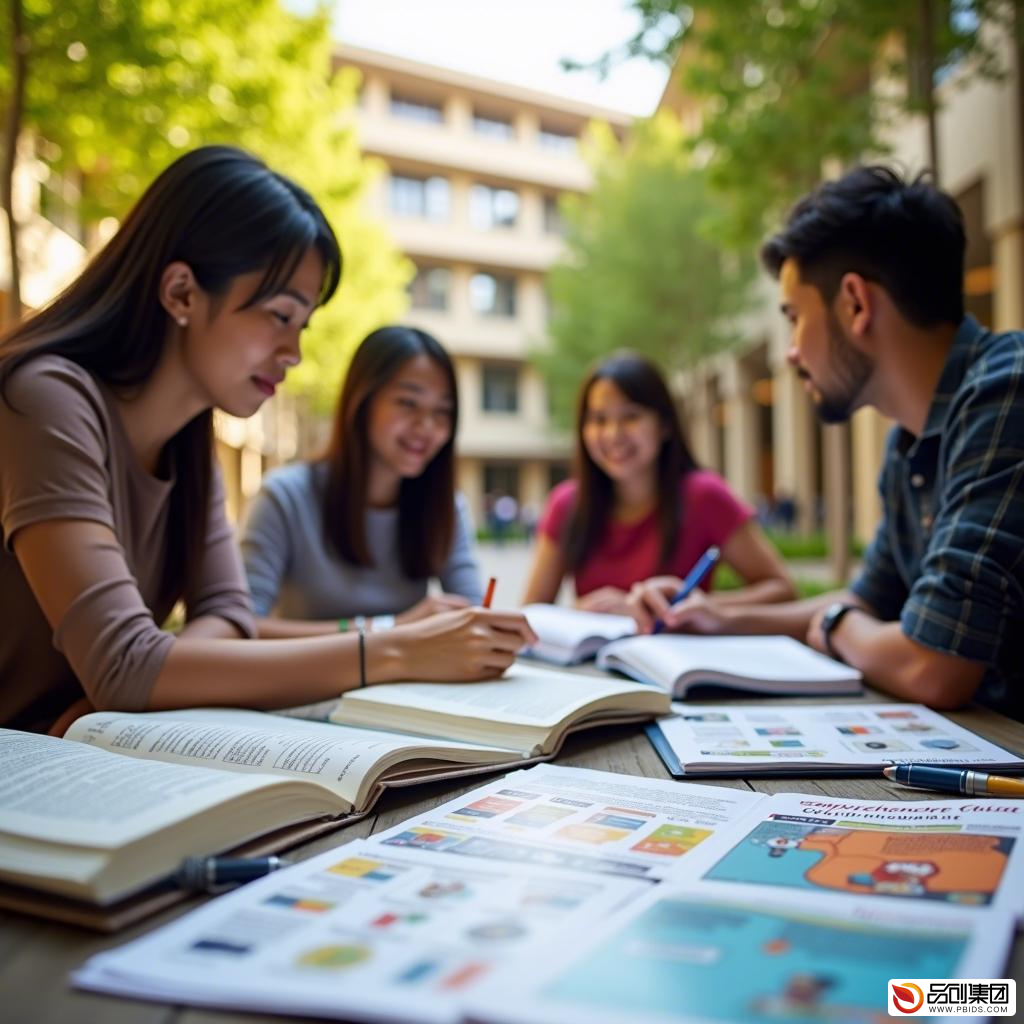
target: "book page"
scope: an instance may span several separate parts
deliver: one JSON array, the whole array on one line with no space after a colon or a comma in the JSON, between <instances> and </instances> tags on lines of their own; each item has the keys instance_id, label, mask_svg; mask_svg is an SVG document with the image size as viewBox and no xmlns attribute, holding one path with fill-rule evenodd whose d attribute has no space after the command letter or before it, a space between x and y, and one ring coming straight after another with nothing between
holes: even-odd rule
<instances>
[{"instance_id":1,"label":"book page","mask_svg":"<svg viewBox=\"0 0 1024 1024\"><path fill-rule=\"evenodd\" d=\"M603 643L636 633L636 622L631 617L594 612L550 604L539 603L524 606L522 611L538 638L538 644L524 650L524 654L554 660L564 664L593 654ZM584 643L589 640L595 641L588 645Z\"/></svg>"},{"instance_id":2,"label":"book page","mask_svg":"<svg viewBox=\"0 0 1024 1024\"><path fill-rule=\"evenodd\" d=\"M348 1019L409 1021L455 1024L466 996L502 963L525 963L546 940L564 943L588 931L619 906L646 891L647 883L478 862L409 850L382 850L357 840L243 887L120 949L93 957L74 977L75 985L95 990L168 999L178 1003L256 1010L262 1013L324 1015Z\"/></svg>"},{"instance_id":3,"label":"book page","mask_svg":"<svg viewBox=\"0 0 1024 1024\"><path fill-rule=\"evenodd\" d=\"M675 701L672 716L658 720L658 725L682 765L723 764L754 770L759 766L806 765L810 773L815 765L882 765L905 763L946 764L1003 764L1021 759L920 704L871 704L859 703L778 707L760 706L686 704Z\"/></svg>"},{"instance_id":4,"label":"book page","mask_svg":"<svg viewBox=\"0 0 1024 1024\"><path fill-rule=\"evenodd\" d=\"M346 693L335 716L344 716L346 705L356 702L404 708L458 717L467 716L491 721L553 728L593 701L613 695L648 692L642 685L600 676L578 674L516 663L499 680L469 684L415 682L391 684ZM411 732L416 720L410 718Z\"/></svg>"},{"instance_id":5,"label":"book page","mask_svg":"<svg viewBox=\"0 0 1024 1024\"><path fill-rule=\"evenodd\" d=\"M690 858L691 852L765 798L748 790L677 783L591 770L544 765L510 774L375 836L373 842L389 849L409 848L456 854L466 858L562 867L570 869L656 879Z\"/></svg>"},{"instance_id":6,"label":"book page","mask_svg":"<svg viewBox=\"0 0 1024 1024\"><path fill-rule=\"evenodd\" d=\"M68 731L66 738L137 758L198 766L239 773L279 776L317 784L338 795L356 808L366 780L376 775L382 763L449 752L454 760L487 760L491 754L510 759L507 751L465 743L418 740L405 736L232 709L191 709L187 710L133 714L99 712L79 718ZM474 752L483 752L486 756L473 759Z\"/></svg>"},{"instance_id":7,"label":"book page","mask_svg":"<svg viewBox=\"0 0 1024 1024\"><path fill-rule=\"evenodd\" d=\"M264 775L243 777L205 768L156 762L145 764L90 746L46 736L0 729L0 832L72 845L111 849L241 795L277 784L275 780Z\"/></svg>"},{"instance_id":8,"label":"book page","mask_svg":"<svg viewBox=\"0 0 1024 1024\"><path fill-rule=\"evenodd\" d=\"M663 635L632 637L609 644L598 654L598 667L620 669L670 690L675 680L691 675L699 677L703 674L778 683L782 689L785 684L819 684L854 682L862 677L858 671L819 653L789 637L779 636L743 636L723 637Z\"/></svg>"},{"instance_id":9,"label":"book page","mask_svg":"<svg viewBox=\"0 0 1024 1024\"><path fill-rule=\"evenodd\" d=\"M1019 916L1024 910L1024 801L998 798L967 798L914 801L778 794L751 810L750 815L698 851L685 866L687 876L741 894L770 889L779 896L841 897L845 900L969 908L980 914L993 907Z\"/></svg>"},{"instance_id":10,"label":"book page","mask_svg":"<svg viewBox=\"0 0 1024 1024\"><path fill-rule=\"evenodd\" d=\"M785 1020L867 1024L888 1020L890 978L1000 978L1013 935L1012 919L1006 914L971 915L942 908L884 906L828 900L792 901L752 894L745 900L707 892L702 886L662 883L622 909L575 943L539 950L529 973L502 969L490 983L471 993L465 1017L487 1024L623 1024L670 1024Z\"/></svg>"}]
</instances>

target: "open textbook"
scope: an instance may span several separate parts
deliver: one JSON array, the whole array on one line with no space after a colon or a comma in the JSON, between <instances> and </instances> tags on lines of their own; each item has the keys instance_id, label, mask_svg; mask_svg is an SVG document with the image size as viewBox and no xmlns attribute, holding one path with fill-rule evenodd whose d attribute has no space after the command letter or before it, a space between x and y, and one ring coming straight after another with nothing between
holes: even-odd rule
<instances>
[{"instance_id":1,"label":"open textbook","mask_svg":"<svg viewBox=\"0 0 1024 1024\"><path fill-rule=\"evenodd\" d=\"M587 770L545 766L509 775L436 809L433 826L417 818L368 841L358 841L248 885L125 947L92 957L72 978L77 986L115 994L190 1004L362 1020L452 1024L466 1020L511 1024L696 1021L742 1022L786 1018L875 1022L886 1016L889 978L999 978L1012 939L1014 915L1024 909L1024 827L1010 801L945 800L907 803L787 794L774 797L697 785L687 786ZM395 841L405 829L422 841Z\"/></svg>"},{"instance_id":2,"label":"open textbook","mask_svg":"<svg viewBox=\"0 0 1024 1024\"><path fill-rule=\"evenodd\" d=\"M120 900L168 876L186 855L216 853L282 828L315 821L344 823L366 812L385 788L486 770L552 755L570 730L592 724L650 719L669 710L666 696L641 685L515 666L505 680L476 684L403 684L373 688L400 700L398 705L382 700L391 715L391 732L228 709L199 709L143 713L99 712L78 719L61 739L0 729L0 882L102 905ZM53 914L53 908L20 900L19 909ZM348 695L339 704L339 711L351 703Z\"/></svg>"},{"instance_id":3,"label":"open textbook","mask_svg":"<svg viewBox=\"0 0 1024 1024\"><path fill-rule=\"evenodd\" d=\"M777 776L878 775L886 765L911 763L1024 770L1024 760L920 704L852 704L793 706L713 705L673 703L673 714L648 725L648 735L670 772L677 777Z\"/></svg>"},{"instance_id":4,"label":"open textbook","mask_svg":"<svg viewBox=\"0 0 1024 1024\"><path fill-rule=\"evenodd\" d=\"M598 652L597 663L599 668L621 672L639 681L659 686L677 698L696 695L693 691L698 688L724 688L761 694L795 695L856 694L861 691L861 672L821 654L791 638L783 636L706 636L658 634L630 637L607 644Z\"/></svg>"},{"instance_id":5,"label":"open textbook","mask_svg":"<svg viewBox=\"0 0 1024 1024\"><path fill-rule=\"evenodd\" d=\"M539 640L524 653L542 660L561 665L577 664L594 657L603 646L613 640L632 635L636 632L636 622L631 617L594 612L550 604L527 604L522 610Z\"/></svg>"},{"instance_id":6,"label":"open textbook","mask_svg":"<svg viewBox=\"0 0 1024 1024\"><path fill-rule=\"evenodd\" d=\"M593 725L649 719L670 709L666 695L649 687L608 677L579 675L516 662L499 680L473 684L398 683L346 692L330 715L330 721L349 726L407 732L446 739L476 741L519 750L528 757L554 754L569 731Z\"/></svg>"},{"instance_id":7,"label":"open textbook","mask_svg":"<svg viewBox=\"0 0 1024 1024\"><path fill-rule=\"evenodd\" d=\"M129 714L102 711L79 718L63 739L0 729L0 821L0 880L106 905L169 875L186 855L216 853L285 826L322 818L342 818L364 812L388 782L444 774L464 768L520 761L520 752L458 743L447 744L227 709Z\"/></svg>"}]
</instances>

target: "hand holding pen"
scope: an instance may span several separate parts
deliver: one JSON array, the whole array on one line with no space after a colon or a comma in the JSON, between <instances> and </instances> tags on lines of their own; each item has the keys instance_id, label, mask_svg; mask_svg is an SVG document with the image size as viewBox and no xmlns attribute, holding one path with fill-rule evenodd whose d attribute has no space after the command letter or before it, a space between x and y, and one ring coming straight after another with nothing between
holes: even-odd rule
<instances>
[{"instance_id":1,"label":"hand holding pen","mask_svg":"<svg viewBox=\"0 0 1024 1024\"><path fill-rule=\"evenodd\" d=\"M641 632L646 632L649 625L651 633L660 633L665 627L664 616L668 609L680 603L688 597L708 575L720 557L719 547L711 546L705 552L671 594L665 584L672 578L654 579L635 585L627 601L631 608L631 613L637 621ZM653 613L655 617L652 624L651 620Z\"/></svg>"}]
</instances>

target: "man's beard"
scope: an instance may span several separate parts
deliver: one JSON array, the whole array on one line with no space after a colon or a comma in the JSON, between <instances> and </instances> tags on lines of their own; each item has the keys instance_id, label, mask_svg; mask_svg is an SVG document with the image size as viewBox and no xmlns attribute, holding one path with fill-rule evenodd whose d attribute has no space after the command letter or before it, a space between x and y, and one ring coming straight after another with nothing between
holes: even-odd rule
<instances>
[{"instance_id":1,"label":"man's beard","mask_svg":"<svg viewBox=\"0 0 1024 1024\"><path fill-rule=\"evenodd\" d=\"M861 352L846 339L835 315L829 310L827 323L831 373L834 383L831 390L827 391L818 385L819 398L815 401L816 414L824 424L835 424L845 422L863 404L861 400L864 389L874 369L874 363L868 356Z\"/></svg>"}]
</instances>

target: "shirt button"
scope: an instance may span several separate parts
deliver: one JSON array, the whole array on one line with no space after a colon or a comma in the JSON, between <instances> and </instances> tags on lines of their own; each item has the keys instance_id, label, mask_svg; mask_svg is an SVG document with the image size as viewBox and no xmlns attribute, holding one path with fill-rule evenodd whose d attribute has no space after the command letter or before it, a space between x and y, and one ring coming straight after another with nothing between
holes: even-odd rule
<instances>
[{"instance_id":1,"label":"shirt button","mask_svg":"<svg viewBox=\"0 0 1024 1024\"><path fill-rule=\"evenodd\" d=\"M922 487L925 483L925 478L921 473L916 473L911 476L911 483L916 488Z\"/></svg>"}]
</instances>

